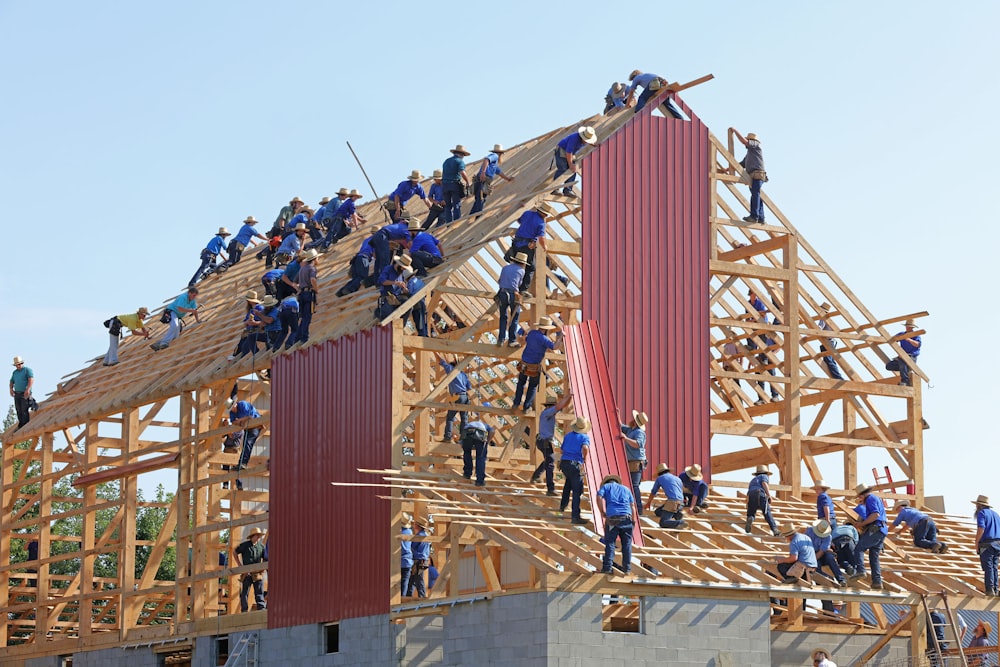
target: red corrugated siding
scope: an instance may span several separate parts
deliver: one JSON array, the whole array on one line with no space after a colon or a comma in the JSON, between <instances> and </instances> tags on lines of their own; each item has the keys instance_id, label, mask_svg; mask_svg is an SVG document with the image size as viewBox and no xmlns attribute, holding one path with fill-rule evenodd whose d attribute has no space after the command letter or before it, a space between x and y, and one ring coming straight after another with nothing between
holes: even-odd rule
<instances>
[{"instance_id":1,"label":"red corrugated siding","mask_svg":"<svg viewBox=\"0 0 1000 667\"><path fill-rule=\"evenodd\" d=\"M273 628L338 620L389 612L391 503L375 497L381 490L371 487L333 487L331 481L373 483L381 480L357 472L358 468L381 469L391 467L391 410L392 328L381 327L274 359L272 382L268 626Z\"/></svg>"},{"instance_id":2,"label":"red corrugated siding","mask_svg":"<svg viewBox=\"0 0 1000 667\"><path fill-rule=\"evenodd\" d=\"M601 480L608 474L618 475L628 487L629 476L622 442L616 438L620 433L620 420L613 387L606 362L600 331L596 321L589 320L577 325L564 327L568 374L574 400L574 411L579 416L585 416L591 421L592 429L590 435L592 444L587 460L587 482L596 526L603 526L603 518L593 500ZM641 547L643 543L640 525L637 520L633 532L634 543Z\"/></svg>"},{"instance_id":3,"label":"red corrugated siding","mask_svg":"<svg viewBox=\"0 0 1000 667\"><path fill-rule=\"evenodd\" d=\"M649 106L582 160L586 182L583 192L583 317L599 321L616 396L623 409L639 408L650 414L647 478L662 460L677 468L698 462L710 473L708 345L709 231L710 198L708 129L675 95L674 100L692 120L688 121L654 116Z\"/></svg>"}]
</instances>

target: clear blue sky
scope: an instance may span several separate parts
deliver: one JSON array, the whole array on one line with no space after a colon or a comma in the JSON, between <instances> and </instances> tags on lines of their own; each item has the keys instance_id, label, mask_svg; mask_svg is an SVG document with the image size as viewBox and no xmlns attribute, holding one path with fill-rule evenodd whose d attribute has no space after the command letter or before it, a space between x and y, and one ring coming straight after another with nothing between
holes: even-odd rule
<instances>
[{"instance_id":1,"label":"clear blue sky","mask_svg":"<svg viewBox=\"0 0 1000 667\"><path fill-rule=\"evenodd\" d=\"M996 328L997 310L984 297L994 263L994 238L991 193L998 182L995 67L1000 63L997 3L634 3L382 3L300 2L48 3L0 0L0 54L4 91L0 114L0 210L9 250L0 277L4 316L0 322L0 352L5 360L19 353L36 372L40 396L107 347L102 319L144 305L155 308L182 288L196 267L199 250L221 224L233 229L248 214L266 222L295 194L311 203L343 186L369 191L343 142L350 139L382 195L415 168L430 172L458 142L480 155L495 143L514 144L601 110L606 87L637 67L682 82L713 72L716 80L688 92L684 98L720 137L730 125L761 134L766 150L770 196L872 310L882 317L928 309L923 366L934 380L925 397L928 494L946 494L951 511L966 513L978 492L1000 496L990 415L997 409L992 344L974 339Z\"/></svg>"}]
</instances>

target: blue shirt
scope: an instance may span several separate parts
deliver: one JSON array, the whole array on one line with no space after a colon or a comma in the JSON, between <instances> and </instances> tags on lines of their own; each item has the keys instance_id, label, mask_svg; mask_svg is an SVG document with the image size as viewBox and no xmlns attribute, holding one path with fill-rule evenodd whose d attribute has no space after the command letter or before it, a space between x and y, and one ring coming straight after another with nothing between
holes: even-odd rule
<instances>
[{"instance_id":1,"label":"blue shirt","mask_svg":"<svg viewBox=\"0 0 1000 667\"><path fill-rule=\"evenodd\" d=\"M278 318L279 310L279 306L273 306L270 308L265 310L265 315L272 319L271 323L266 324L264 330L268 332L277 331L281 331L281 324Z\"/></svg>"},{"instance_id":2,"label":"blue shirt","mask_svg":"<svg viewBox=\"0 0 1000 667\"><path fill-rule=\"evenodd\" d=\"M764 484L769 482L769 475L763 473L755 474L748 485L748 493L757 490L764 490Z\"/></svg>"},{"instance_id":3,"label":"blue shirt","mask_svg":"<svg viewBox=\"0 0 1000 667\"><path fill-rule=\"evenodd\" d=\"M789 554L793 554L797 556L797 561L801 562L810 567L817 567L816 555L812 541L807 535L800 533L795 533L792 537L789 547Z\"/></svg>"},{"instance_id":4,"label":"blue shirt","mask_svg":"<svg viewBox=\"0 0 1000 667\"><path fill-rule=\"evenodd\" d=\"M586 143L577 130L570 135L559 141L558 146L563 149L564 152L571 154L577 153Z\"/></svg>"},{"instance_id":5,"label":"blue shirt","mask_svg":"<svg viewBox=\"0 0 1000 667\"><path fill-rule=\"evenodd\" d=\"M406 221L405 222L393 223L382 227L380 231L384 232L389 240L401 240L410 241L411 238Z\"/></svg>"},{"instance_id":6,"label":"blue shirt","mask_svg":"<svg viewBox=\"0 0 1000 667\"><path fill-rule=\"evenodd\" d=\"M299 260L295 259L285 266L283 276L293 283L297 285L298 277L301 267Z\"/></svg>"},{"instance_id":7,"label":"blue shirt","mask_svg":"<svg viewBox=\"0 0 1000 667\"><path fill-rule=\"evenodd\" d=\"M879 516L875 523L879 523L883 535L888 535L888 530L887 519L884 505L881 499L874 494L870 494L865 497L864 502L866 513L866 517L876 513Z\"/></svg>"},{"instance_id":8,"label":"blue shirt","mask_svg":"<svg viewBox=\"0 0 1000 667\"><path fill-rule=\"evenodd\" d=\"M299 213L294 216L286 223L285 230L289 232L293 232L296 225L300 223L305 224L308 222L309 218L306 213Z\"/></svg>"},{"instance_id":9,"label":"blue shirt","mask_svg":"<svg viewBox=\"0 0 1000 667\"><path fill-rule=\"evenodd\" d=\"M280 279L284 272L283 268L268 270L262 277L262 281L268 282L272 282L276 281Z\"/></svg>"},{"instance_id":10,"label":"blue shirt","mask_svg":"<svg viewBox=\"0 0 1000 667\"><path fill-rule=\"evenodd\" d=\"M842 537L846 536L856 543L859 539L858 530L848 523L843 525L839 525L833 529L831 536L831 540L836 540Z\"/></svg>"},{"instance_id":11,"label":"blue shirt","mask_svg":"<svg viewBox=\"0 0 1000 667\"><path fill-rule=\"evenodd\" d=\"M355 214L356 208L355 200L353 198L349 197L339 206L335 214L335 217L340 217L346 220Z\"/></svg>"},{"instance_id":12,"label":"blue shirt","mask_svg":"<svg viewBox=\"0 0 1000 667\"><path fill-rule=\"evenodd\" d=\"M225 247L225 236L217 235L208 242L205 250L214 255L218 255Z\"/></svg>"},{"instance_id":13,"label":"blue shirt","mask_svg":"<svg viewBox=\"0 0 1000 667\"><path fill-rule=\"evenodd\" d=\"M915 359L919 356L922 345L921 344L921 336L915 336L909 339L899 341L902 348L910 357ZM906 334L905 331L898 335Z\"/></svg>"},{"instance_id":14,"label":"blue shirt","mask_svg":"<svg viewBox=\"0 0 1000 667\"><path fill-rule=\"evenodd\" d=\"M299 304L296 295L290 295L282 300L279 306L280 312L285 312L292 311L297 312L299 309Z\"/></svg>"},{"instance_id":15,"label":"blue shirt","mask_svg":"<svg viewBox=\"0 0 1000 667\"><path fill-rule=\"evenodd\" d=\"M913 528L921 521L930 518L926 514L911 507L904 507L900 509L896 518L892 523L892 527L897 527L900 523L904 523L908 528Z\"/></svg>"},{"instance_id":16,"label":"blue shirt","mask_svg":"<svg viewBox=\"0 0 1000 667\"><path fill-rule=\"evenodd\" d=\"M371 245L372 236L368 236L362 243L357 254L361 255L374 256L374 250Z\"/></svg>"},{"instance_id":17,"label":"blue shirt","mask_svg":"<svg viewBox=\"0 0 1000 667\"><path fill-rule=\"evenodd\" d=\"M442 167L442 182L458 182L461 180L460 173L466 169L466 165L462 157L454 154L444 161Z\"/></svg>"},{"instance_id":18,"label":"blue shirt","mask_svg":"<svg viewBox=\"0 0 1000 667\"><path fill-rule=\"evenodd\" d=\"M598 492L598 496L605 499L605 516L609 517L626 515L631 516L634 499L630 490L623 485L612 481L602 486Z\"/></svg>"},{"instance_id":19,"label":"blue shirt","mask_svg":"<svg viewBox=\"0 0 1000 667\"><path fill-rule=\"evenodd\" d=\"M522 265L512 262L502 268L498 280L498 285L500 289L507 289L515 291L519 291L522 280L525 274L525 269Z\"/></svg>"},{"instance_id":20,"label":"blue shirt","mask_svg":"<svg viewBox=\"0 0 1000 667\"><path fill-rule=\"evenodd\" d=\"M486 167L481 171L487 179L491 179L498 174L503 173L499 163L499 155L491 151L486 157Z\"/></svg>"},{"instance_id":21,"label":"blue shirt","mask_svg":"<svg viewBox=\"0 0 1000 667\"><path fill-rule=\"evenodd\" d=\"M631 439L636 441L637 447L632 447L629 443L625 442L625 451L627 460L632 461L645 461L645 453L646 433L642 428L625 425L620 426L622 434Z\"/></svg>"},{"instance_id":22,"label":"blue shirt","mask_svg":"<svg viewBox=\"0 0 1000 667\"><path fill-rule=\"evenodd\" d=\"M817 495L817 518L822 519L827 519L826 515L823 508L829 508L829 515L831 521L835 520L835 514L833 502L828 493L824 492Z\"/></svg>"},{"instance_id":23,"label":"blue shirt","mask_svg":"<svg viewBox=\"0 0 1000 667\"><path fill-rule=\"evenodd\" d=\"M165 309L175 312L178 319L181 319L188 314L180 311L179 308L184 308L193 310L197 308L197 303L195 299L189 298L188 294L184 293L176 298Z\"/></svg>"},{"instance_id":24,"label":"blue shirt","mask_svg":"<svg viewBox=\"0 0 1000 667\"><path fill-rule=\"evenodd\" d=\"M231 410L229 416L230 422L234 422L239 419L248 417L253 418L259 418L260 414L250 402L241 400L236 403Z\"/></svg>"},{"instance_id":25,"label":"blue shirt","mask_svg":"<svg viewBox=\"0 0 1000 667\"><path fill-rule=\"evenodd\" d=\"M332 201L327 203L329 204L319 206L312 216L312 220L317 221L321 221L327 216L327 212L328 206L333 206L334 202ZM339 204L339 200L335 200Z\"/></svg>"},{"instance_id":26,"label":"blue shirt","mask_svg":"<svg viewBox=\"0 0 1000 667\"><path fill-rule=\"evenodd\" d=\"M640 86L646 89L653 80L660 78L656 75L651 73L646 73L635 76L625 94L627 96L632 94L636 88Z\"/></svg>"},{"instance_id":27,"label":"blue shirt","mask_svg":"<svg viewBox=\"0 0 1000 667\"><path fill-rule=\"evenodd\" d=\"M683 501L683 485L679 477L669 472L666 472L656 478L651 492L654 497L656 492L662 489L667 499L679 501Z\"/></svg>"},{"instance_id":28,"label":"blue shirt","mask_svg":"<svg viewBox=\"0 0 1000 667\"><path fill-rule=\"evenodd\" d=\"M590 447L590 440L588 435L574 431L571 431L564 436L562 447L562 459L572 461L583 462L583 446Z\"/></svg>"},{"instance_id":29,"label":"blue shirt","mask_svg":"<svg viewBox=\"0 0 1000 667\"><path fill-rule=\"evenodd\" d=\"M279 246L277 253L282 253L292 255L296 255L301 248L301 241L297 234L293 233L286 237Z\"/></svg>"},{"instance_id":30,"label":"blue shirt","mask_svg":"<svg viewBox=\"0 0 1000 667\"><path fill-rule=\"evenodd\" d=\"M411 296L421 290L425 285L421 278L414 274L406 280L407 290ZM422 298L420 302L424 302Z\"/></svg>"},{"instance_id":31,"label":"blue shirt","mask_svg":"<svg viewBox=\"0 0 1000 667\"><path fill-rule=\"evenodd\" d=\"M546 232L545 221L543 216L533 209L524 212L519 219L519 226L515 235L515 245L523 245L532 240L545 237ZM518 239L524 243L517 243Z\"/></svg>"},{"instance_id":32,"label":"blue shirt","mask_svg":"<svg viewBox=\"0 0 1000 667\"><path fill-rule=\"evenodd\" d=\"M813 526L807 529L806 534L810 539L815 553L818 553L822 551L826 551L830 549L832 538L832 534L826 537L821 538L816 535Z\"/></svg>"},{"instance_id":33,"label":"blue shirt","mask_svg":"<svg viewBox=\"0 0 1000 667\"><path fill-rule=\"evenodd\" d=\"M419 232L413 238L410 250L411 254L421 251L427 252L436 257L441 257L440 247L440 241L428 232Z\"/></svg>"},{"instance_id":34,"label":"blue shirt","mask_svg":"<svg viewBox=\"0 0 1000 667\"><path fill-rule=\"evenodd\" d=\"M475 421L471 421L467 423L466 428L472 428L492 434L494 432L494 428L490 426L481 421L477 420Z\"/></svg>"},{"instance_id":35,"label":"blue shirt","mask_svg":"<svg viewBox=\"0 0 1000 667\"><path fill-rule=\"evenodd\" d=\"M557 410L554 405L543 410L539 416L539 420L538 437L544 439L551 439L555 437L555 433Z\"/></svg>"},{"instance_id":36,"label":"blue shirt","mask_svg":"<svg viewBox=\"0 0 1000 667\"><path fill-rule=\"evenodd\" d=\"M685 489L689 492L696 495L701 485L704 484L704 480L692 480L685 470L679 477Z\"/></svg>"},{"instance_id":37,"label":"blue shirt","mask_svg":"<svg viewBox=\"0 0 1000 667\"><path fill-rule=\"evenodd\" d=\"M457 376L448 384L449 391L453 396L461 393L468 393L471 389L471 384L466 372L459 372ZM439 363L444 369L446 373L450 373L454 369L454 365L440 359Z\"/></svg>"},{"instance_id":38,"label":"blue shirt","mask_svg":"<svg viewBox=\"0 0 1000 667\"><path fill-rule=\"evenodd\" d=\"M555 344L542 330L534 329L528 333L525 339L525 345L522 357L522 362L533 364L541 363L547 350L554 349Z\"/></svg>"},{"instance_id":39,"label":"blue shirt","mask_svg":"<svg viewBox=\"0 0 1000 667\"><path fill-rule=\"evenodd\" d=\"M330 202L321 209L322 216L318 210L314 218L325 225L325 221L335 217L340 207L348 198L343 199L337 198Z\"/></svg>"},{"instance_id":40,"label":"blue shirt","mask_svg":"<svg viewBox=\"0 0 1000 667\"><path fill-rule=\"evenodd\" d=\"M383 269L378 278L376 283L379 287L382 295L385 295L390 292L396 295L401 294L401 288L397 285L385 285L386 280L394 282L402 281L402 269L393 264L390 264Z\"/></svg>"},{"instance_id":41,"label":"blue shirt","mask_svg":"<svg viewBox=\"0 0 1000 667\"><path fill-rule=\"evenodd\" d=\"M415 542L411 544L411 552L414 560L429 560L430 556L430 542ZM425 537L428 535L422 527L415 535Z\"/></svg>"},{"instance_id":42,"label":"blue shirt","mask_svg":"<svg viewBox=\"0 0 1000 667\"><path fill-rule=\"evenodd\" d=\"M244 246L248 245L252 237L254 237L257 233L255 229L251 224L245 223L233 239L233 241Z\"/></svg>"},{"instance_id":43,"label":"blue shirt","mask_svg":"<svg viewBox=\"0 0 1000 667\"><path fill-rule=\"evenodd\" d=\"M1000 516L990 507L979 509L976 513L977 528L983 528L983 532L979 542L985 541L1000 540Z\"/></svg>"},{"instance_id":44,"label":"blue shirt","mask_svg":"<svg viewBox=\"0 0 1000 667\"><path fill-rule=\"evenodd\" d=\"M388 197L389 201L393 201L395 197L398 197L401 205L405 205L407 201L414 196L418 196L422 199L426 199L426 194L419 182L407 179L400 183L394 191Z\"/></svg>"},{"instance_id":45,"label":"blue shirt","mask_svg":"<svg viewBox=\"0 0 1000 667\"><path fill-rule=\"evenodd\" d=\"M401 567L405 568L412 567L413 563L412 546L411 541L401 541L401 547L402 551L401 558ZM400 531L402 535L413 535L412 529L408 528L404 528Z\"/></svg>"},{"instance_id":46,"label":"blue shirt","mask_svg":"<svg viewBox=\"0 0 1000 667\"><path fill-rule=\"evenodd\" d=\"M611 99L612 103L615 108L624 108L625 104L626 96L624 96L624 93L616 93L613 85L608 91L606 95Z\"/></svg>"},{"instance_id":47,"label":"blue shirt","mask_svg":"<svg viewBox=\"0 0 1000 667\"><path fill-rule=\"evenodd\" d=\"M430 187L428 194L428 198L433 201L438 202L443 202L444 198L443 193L443 184L434 182Z\"/></svg>"}]
</instances>

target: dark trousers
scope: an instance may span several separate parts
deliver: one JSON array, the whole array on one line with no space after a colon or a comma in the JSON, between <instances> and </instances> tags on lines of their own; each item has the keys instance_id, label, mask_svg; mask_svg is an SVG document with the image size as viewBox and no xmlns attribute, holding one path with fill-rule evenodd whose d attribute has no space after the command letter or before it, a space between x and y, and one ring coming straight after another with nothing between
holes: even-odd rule
<instances>
[{"instance_id":1,"label":"dark trousers","mask_svg":"<svg viewBox=\"0 0 1000 667\"><path fill-rule=\"evenodd\" d=\"M314 291L310 289L303 289L299 296L299 302L300 306L298 326L292 338L290 343L286 343L286 347L299 342L307 342L309 337L309 327L311 323L312 316L315 309L316 296Z\"/></svg>"},{"instance_id":2,"label":"dark trousers","mask_svg":"<svg viewBox=\"0 0 1000 667\"><path fill-rule=\"evenodd\" d=\"M524 398L524 410L533 409L535 395L540 381L541 371L536 375L530 377L523 373L520 373L517 382L513 405L514 409L521 405L521 397L524 391L525 385L527 383L527 392Z\"/></svg>"},{"instance_id":3,"label":"dark trousers","mask_svg":"<svg viewBox=\"0 0 1000 667\"><path fill-rule=\"evenodd\" d=\"M833 356L829 355L823 357L823 361L826 366L831 377L838 380L844 380L837 363ZM820 351L828 351L827 347L820 345Z\"/></svg>"},{"instance_id":4,"label":"dark trousers","mask_svg":"<svg viewBox=\"0 0 1000 667\"><path fill-rule=\"evenodd\" d=\"M633 496L636 500L636 508L638 515L642 515L642 508L640 488L642 477L642 473L648 463L642 460L638 471L630 471L630 478ZM627 463L631 464L632 460Z\"/></svg>"},{"instance_id":5,"label":"dark trousers","mask_svg":"<svg viewBox=\"0 0 1000 667\"><path fill-rule=\"evenodd\" d=\"M409 594L409 584L411 576L412 566L401 566L401 595L405 596Z\"/></svg>"},{"instance_id":6,"label":"dark trousers","mask_svg":"<svg viewBox=\"0 0 1000 667\"><path fill-rule=\"evenodd\" d=\"M245 429L244 434L242 448L239 464L240 469L245 468L249 462L255 444L260 435L261 428Z\"/></svg>"},{"instance_id":7,"label":"dark trousers","mask_svg":"<svg viewBox=\"0 0 1000 667\"><path fill-rule=\"evenodd\" d=\"M422 224L422 229L429 229L437 220L438 225L442 224L441 217L445 206L437 204L431 204L427 217Z\"/></svg>"},{"instance_id":8,"label":"dark trousers","mask_svg":"<svg viewBox=\"0 0 1000 667\"><path fill-rule=\"evenodd\" d=\"M250 354L256 355L258 351L258 344L262 342L267 344L267 334L262 330L256 330L252 331L248 331L240 341L238 347L236 356L241 357Z\"/></svg>"},{"instance_id":9,"label":"dark trousers","mask_svg":"<svg viewBox=\"0 0 1000 667\"><path fill-rule=\"evenodd\" d=\"M428 328L427 307L424 299L421 299L414 307L403 316L403 323L405 327L408 317L413 317L414 325L418 336L427 337L429 336Z\"/></svg>"},{"instance_id":10,"label":"dark trousers","mask_svg":"<svg viewBox=\"0 0 1000 667\"><path fill-rule=\"evenodd\" d=\"M414 564L411 569L408 588L406 590L406 595L411 596L416 592L418 598L426 598L426 591L424 581L424 573L426 570L426 561L420 560L415 560Z\"/></svg>"},{"instance_id":11,"label":"dark trousers","mask_svg":"<svg viewBox=\"0 0 1000 667\"><path fill-rule=\"evenodd\" d=\"M838 566L852 574L854 569L853 564L853 554L856 543L852 539L846 538L841 538L837 543L833 544L831 548L835 551Z\"/></svg>"},{"instance_id":12,"label":"dark trousers","mask_svg":"<svg viewBox=\"0 0 1000 667\"><path fill-rule=\"evenodd\" d=\"M444 440L450 440L452 433L452 424L457 414L460 418L460 428L459 433L464 433L468 418L468 411L459 411L451 410L447 412L444 434ZM469 405L469 400L468 393L463 392L455 395L455 399L454 403L462 405Z\"/></svg>"},{"instance_id":13,"label":"dark trousers","mask_svg":"<svg viewBox=\"0 0 1000 667\"><path fill-rule=\"evenodd\" d=\"M746 524L747 532L750 532L750 527L758 512L762 514L772 532L777 531L777 526L772 514L769 499L762 489L755 489L747 496L747 519Z\"/></svg>"},{"instance_id":14,"label":"dark trousers","mask_svg":"<svg viewBox=\"0 0 1000 667\"><path fill-rule=\"evenodd\" d=\"M911 377L911 371L908 365L900 358L898 356L886 363L885 369L892 371L898 371L900 374L900 384L903 385L911 386L912 382ZM910 358L915 361L915 356Z\"/></svg>"},{"instance_id":15,"label":"dark trousers","mask_svg":"<svg viewBox=\"0 0 1000 667\"><path fill-rule=\"evenodd\" d=\"M249 595L249 591L252 585L254 592L255 604L258 610L266 609L266 602L264 596L262 579L254 580L254 576L248 573L243 575L241 584L240 599L241 611L246 613L249 609L249 604L248 599Z\"/></svg>"},{"instance_id":16,"label":"dark trousers","mask_svg":"<svg viewBox=\"0 0 1000 667\"><path fill-rule=\"evenodd\" d=\"M369 277L373 259L371 255L365 254L358 254L352 259L349 272L350 280L337 292L337 296L344 296L358 291L364 283Z\"/></svg>"},{"instance_id":17,"label":"dark trousers","mask_svg":"<svg viewBox=\"0 0 1000 667\"><path fill-rule=\"evenodd\" d=\"M584 485L582 473L583 463L578 463L565 460L560 461L560 469L565 478L560 507L563 511L572 501L572 519L581 519L580 511L581 501Z\"/></svg>"},{"instance_id":18,"label":"dark trousers","mask_svg":"<svg viewBox=\"0 0 1000 667\"><path fill-rule=\"evenodd\" d=\"M414 272L420 277L427 276L427 269L437 267L443 262L443 258L432 254L429 252L421 250L411 254Z\"/></svg>"},{"instance_id":19,"label":"dark trousers","mask_svg":"<svg viewBox=\"0 0 1000 667\"><path fill-rule=\"evenodd\" d=\"M264 280L262 277L261 282L264 289L265 294L277 297L276 286L276 282L273 280Z\"/></svg>"},{"instance_id":20,"label":"dark trousers","mask_svg":"<svg viewBox=\"0 0 1000 667\"><path fill-rule=\"evenodd\" d=\"M286 340L291 340L298 327L299 312L296 310L287 309L279 311L278 319L281 325L281 330L274 339L272 345L272 349L278 350Z\"/></svg>"},{"instance_id":21,"label":"dark trousers","mask_svg":"<svg viewBox=\"0 0 1000 667\"><path fill-rule=\"evenodd\" d=\"M535 470L532 476L534 478L539 478L544 470L547 490L550 492L555 492L554 477L555 464L554 459L554 446L552 438L545 438L537 437L535 445L544 458Z\"/></svg>"},{"instance_id":22,"label":"dark trousers","mask_svg":"<svg viewBox=\"0 0 1000 667\"><path fill-rule=\"evenodd\" d=\"M499 321L498 344L503 344L506 340L515 341L519 322L519 317L521 308L516 299L516 293L510 289L501 289L497 294L497 301L499 312Z\"/></svg>"},{"instance_id":23,"label":"dark trousers","mask_svg":"<svg viewBox=\"0 0 1000 667\"><path fill-rule=\"evenodd\" d=\"M763 179L753 179L750 186L750 217L756 218L762 224L765 220L765 214L761 196L760 194L763 183Z\"/></svg>"},{"instance_id":24,"label":"dark trousers","mask_svg":"<svg viewBox=\"0 0 1000 667\"><path fill-rule=\"evenodd\" d=\"M488 443L479 441L469 438L462 439L463 457L463 476L467 479L471 479L473 470L473 452L475 452L475 483L480 486L484 485L485 481L487 450Z\"/></svg>"},{"instance_id":25,"label":"dark trousers","mask_svg":"<svg viewBox=\"0 0 1000 667\"><path fill-rule=\"evenodd\" d=\"M605 548L602 572L611 573L613 564L616 546L616 541L620 540L622 547L622 569L626 574L630 572L631 564L631 555L634 523L630 517L612 526L611 519L606 518L604 538Z\"/></svg>"},{"instance_id":26,"label":"dark trousers","mask_svg":"<svg viewBox=\"0 0 1000 667\"><path fill-rule=\"evenodd\" d=\"M329 221L324 239L311 242L305 247L310 248L320 247L327 248L336 243L350 233L350 229L342 216L336 216Z\"/></svg>"},{"instance_id":27,"label":"dark trousers","mask_svg":"<svg viewBox=\"0 0 1000 667\"><path fill-rule=\"evenodd\" d=\"M556 169L552 177L553 181L557 180L564 173L569 170L569 162L564 153L561 149L557 148L554 153ZM576 181L577 175L574 171L563 185L563 193L568 194L572 192L572 183Z\"/></svg>"},{"instance_id":28,"label":"dark trousers","mask_svg":"<svg viewBox=\"0 0 1000 667\"><path fill-rule=\"evenodd\" d=\"M780 574L784 577L791 576L788 574L789 570L797 563L783 563L777 563L777 569Z\"/></svg>"},{"instance_id":29,"label":"dark trousers","mask_svg":"<svg viewBox=\"0 0 1000 667\"><path fill-rule=\"evenodd\" d=\"M914 545L919 548L932 549L938 544L937 537L938 531L935 523L932 519L928 518L917 523L913 530L912 536Z\"/></svg>"},{"instance_id":30,"label":"dark trousers","mask_svg":"<svg viewBox=\"0 0 1000 667\"><path fill-rule=\"evenodd\" d=\"M864 555L867 551L871 574L871 580L873 584L881 582L880 553L886 536L880 532L871 533L863 531L853 553L853 564L856 574L865 575Z\"/></svg>"},{"instance_id":31,"label":"dark trousers","mask_svg":"<svg viewBox=\"0 0 1000 667\"><path fill-rule=\"evenodd\" d=\"M279 279L275 284L275 296L279 302L292 295L298 291L292 286L283 280Z\"/></svg>"},{"instance_id":32,"label":"dark trousers","mask_svg":"<svg viewBox=\"0 0 1000 667\"><path fill-rule=\"evenodd\" d=\"M388 235L384 232L380 231L374 234L371 239L370 244L375 253L375 261L372 273L376 280L380 276L382 271L392 260L392 252L390 247Z\"/></svg>"},{"instance_id":33,"label":"dark trousers","mask_svg":"<svg viewBox=\"0 0 1000 667\"><path fill-rule=\"evenodd\" d=\"M696 500L695 505L700 506L704 504L708 491L708 485L703 481L699 481L693 493L687 486L684 490L684 503L686 507L690 507L692 499Z\"/></svg>"},{"instance_id":34,"label":"dark trousers","mask_svg":"<svg viewBox=\"0 0 1000 667\"><path fill-rule=\"evenodd\" d=\"M823 567L828 568L836 582L841 582L845 579L843 573L832 550L828 550L824 551L822 556L817 555L817 562L818 564L817 571L821 572Z\"/></svg>"},{"instance_id":35,"label":"dark trousers","mask_svg":"<svg viewBox=\"0 0 1000 667\"><path fill-rule=\"evenodd\" d=\"M24 392L14 392L14 401L15 409L18 421L18 428L22 427L29 422L30 419L28 407L29 401Z\"/></svg>"},{"instance_id":36,"label":"dark trousers","mask_svg":"<svg viewBox=\"0 0 1000 667\"><path fill-rule=\"evenodd\" d=\"M489 188L483 188L490 181L483 181L477 175L473 180L473 185L474 203L469 214L472 215L480 212L483 210L488 193L483 191Z\"/></svg>"},{"instance_id":37,"label":"dark trousers","mask_svg":"<svg viewBox=\"0 0 1000 667\"><path fill-rule=\"evenodd\" d=\"M461 203L464 193L464 185L460 182L443 182L442 187L445 204L441 217L441 224L447 224L453 222L461 217Z\"/></svg>"},{"instance_id":38,"label":"dark trousers","mask_svg":"<svg viewBox=\"0 0 1000 667\"><path fill-rule=\"evenodd\" d=\"M198 269L187 285L191 286L195 285L203 276L210 266L214 266L217 255L206 250L202 251L200 256L201 262Z\"/></svg>"},{"instance_id":39,"label":"dark trousers","mask_svg":"<svg viewBox=\"0 0 1000 667\"><path fill-rule=\"evenodd\" d=\"M984 540L986 541L980 541L977 547L979 554L981 566L984 574L984 591L987 595L996 594L998 587L998 565L1000 565L1000 541Z\"/></svg>"},{"instance_id":40,"label":"dark trousers","mask_svg":"<svg viewBox=\"0 0 1000 667\"><path fill-rule=\"evenodd\" d=\"M231 240L227 247L228 259L223 265L232 266L239 262L242 256L243 251L245 248L242 243L237 242L236 240Z\"/></svg>"}]
</instances>

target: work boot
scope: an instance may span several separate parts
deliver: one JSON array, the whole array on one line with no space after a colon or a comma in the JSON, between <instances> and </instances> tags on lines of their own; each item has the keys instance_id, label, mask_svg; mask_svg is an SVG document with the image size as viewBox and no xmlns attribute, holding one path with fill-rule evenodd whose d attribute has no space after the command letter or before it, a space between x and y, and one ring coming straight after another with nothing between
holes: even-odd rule
<instances>
[{"instance_id":1,"label":"work boot","mask_svg":"<svg viewBox=\"0 0 1000 667\"><path fill-rule=\"evenodd\" d=\"M551 497L555 497L559 494L553 489L549 489L546 493L547 496Z\"/></svg>"},{"instance_id":2,"label":"work boot","mask_svg":"<svg viewBox=\"0 0 1000 667\"><path fill-rule=\"evenodd\" d=\"M589 521L585 520L580 517L575 517L573 518L572 518L571 522L576 525L589 525L590 523Z\"/></svg>"},{"instance_id":3,"label":"work boot","mask_svg":"<svg viewBox=\"0 0 1000 667\"><path fill-rule=\"evenodd\" d=\"M533 474L530 479L530 483L533 484L538 483L540 480L540 475L534 474Z\"/></svg>"},{"instance_id":4,"label":"work boot","mask_svg":"<svg viewBox=\"0 0 1000 667\"><path fill-rule=\"evenodd\" d=\"M751 534L753 519L749 517L746 519L745 526L745 531L747 534Z\"/></svg>"}]
</instances>

